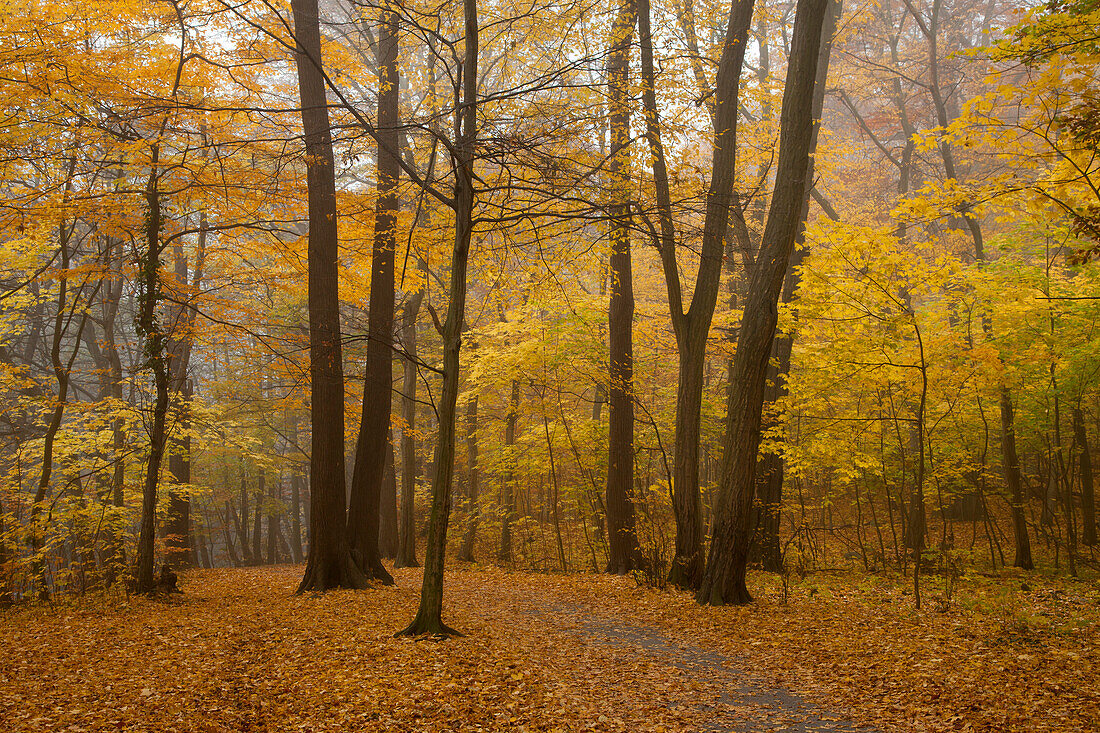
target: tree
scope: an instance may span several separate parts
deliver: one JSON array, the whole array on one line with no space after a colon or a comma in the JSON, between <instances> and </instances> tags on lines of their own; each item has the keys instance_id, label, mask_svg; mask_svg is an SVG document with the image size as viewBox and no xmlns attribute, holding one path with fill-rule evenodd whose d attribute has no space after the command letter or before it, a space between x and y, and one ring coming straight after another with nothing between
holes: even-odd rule
<instances>
[{"instance_id":1,"label":"tree","mask_svg":"<svg viewBox=\"0 0 1100 733\"><path fill-rule=\"evenodd\" d=\"M697 599L705 604L746 603L752 599L745 584L750 535L750 520L755 483L765 380L778 318L777 303L810 188L809 169L814 142L813 96L824 18L828 8L828 0L799 0L780 120L779 157L771 206L745 305L730 383L726 433L711 545Z\"/></svg>"},{"instance_id":2,"label":"tree","mask_svg":"<svg viewBox=\"0 0 1100 733\"><path fill-rule=\"evenodd\" d=\"M699 478L699 438L705 356L721 278L725 240L734 193L737 134L738 95L748 33L752 20L754 0L735 0L731 3L714 92L714 144L698 274L688 310L684 311L680 270L676 253L676 234L658 110L648 2L642 0L642 64L647 132L652 160L661 232L652 234L660 254L680 363L679 367L672 486L677 528L675 550L668 581L685 589L697 589L703 569L704 531Z\"/></svg>"},{"instance_id":3,"label":"tree","mask_svg":"<svg viewBox=\"0 0 1100 733\"><path fill-rule=\"evenodd\" d=\"M352 558L345 530L345 512L343 384L337 270L338 244L336 196L332 142L322 65L319 18L316 0L296 0L292 3L296 45L296 57L306 154L309 219L309 319L312 445L310 460L310 542L306 568L298 592L365 587L368 581Z\"/></svg>"},{"instance_id":4,"label":"tree","mask_svg":"<svg viewBox=\"0 0 1100 733\"><path fill-rule=\"evenodd\" d=\"M467 269L473 224L474 192L474 151L477 140L478 66L478 21L476 0L463 0L464 48L462 71L458 82L461 86L461 103L456 110L456 138L452 153L454 168L453 208L455 223L446 319L441 330L444 351L443 364L443 383L439 409L439 434L435 454L435 472L432 483L431 507L420 603L414 620L399 635L441 634L454 635L459 633L442 623L443 576L447 527L451 506L456 424L456 410L459 387L459 359L465 314L467 283Z\"/></svg>"},{"instance_id":5,"label":"tree","mask_svg":"<svg viewBox=\"0 0 1100 733\"><path fill-rule=\"evenodd\" d=\"M611 200L609 205L611 252L609 260L610 279L609 320L609 428L606 500L609 549L608 573L625 574L638 567L642 560L636 534L633 498L634 466L633 343L632 338L634 307L630 246L629 177L629 80L630 48L637 16L635 0L622 0L612 30L612 38L607 67L609 104L610 150L608 169Z\"/></svg>"},{"instance_id":6,"label":"tree","mask_svg":"<svg viewBox=\"0 0 1100 733\"><path fill-rule=\"evenodd\" d=\"M397 186L400 172L398 123L400 82L398 76L398 13L394 10L385 10L379 25L378 52L378 116L376 126L377 152L377 196L374 244L372 258L367 361L360 432L357 444L348 518L348 535L353 554L364 573L388 585L393 583L393 578L381 563L378 548L381 497L387 457L390 449L389 435L390 431L394 316L394 265L396 245Z\"/></svg>"}]
</instances>

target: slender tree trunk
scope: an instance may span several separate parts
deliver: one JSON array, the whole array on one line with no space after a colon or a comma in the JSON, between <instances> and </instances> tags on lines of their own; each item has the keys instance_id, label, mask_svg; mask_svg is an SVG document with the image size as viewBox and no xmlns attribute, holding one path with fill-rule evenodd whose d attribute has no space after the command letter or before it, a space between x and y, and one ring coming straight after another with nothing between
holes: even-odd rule
<instances>
[{"instance_id":1,"label":"slender tree trunk","mask_svg":"<svg viewBox=\"0 0 1100 733\"><path fill-rule=\"evenodd\" d=\"M266 469L261 466L257 466L258 474L254 505L252 540L252 556L255 565L263 565L262 540L263 515L270 512L270 507L265 507L266 501Z\"/></svg>"},{"instance_id":2,"label":"slender tree trunk","mask_svg":"<svg viewBox=\"0 0 1100 733\"><path fill-rule=\"evenodd\" d=\"M1027 530L1025 510L1027 501L1024 491L1015 438L1014 410L1011 397L1007 388L1002 387L1000 394L1000 415L1002 431L1002 453L1003 467L1009 491L1015 541L1015 551L1014 566L1027 570L1034 569L1029 536Z\"/></svg>"},{"instance_id":3,"label":"slender tree trunk","mask_svg":"<svg viewBox=\"0 0 1100 733\"><path fill-rule=\"evenodd\" d=\"M758 468L757 491L761 506L759 541L761 563L764 570L772 572L783 572L783 561L779 536L784 474L784 459L778 451L769 451L761 457ZM777 334L773 348L774 367L769 361L769 374L766 382L765 397L764 430L770 429L779 418L774 412L774 406L788 394L787 380L790 370L794 333ZM833 39L842 8L842 0L830 0L822 29L822 39L813 94L813 119L821 119ZM808 213L808 199L802 213L802 226L784 278L781 300L785 304L791 303L800 283L800 268L806 256L804 229ZM808 180L813 181L815 164L812 157L809 164ZM820 126L815 126L811 146L815 150Z\"/></svg>"},{"instance_id":4,"label":"slender tree trunk","mask_svg":"<svg viewBox=\"0 0 1100 733\"><path fill-rule=\"evenodd\" d=\"M300 465L296 459L291 466L291 503L290 546L294 563L301 563L304 559L302 548L302 523L301 519L302 501L301 491L302 487L302 479ZM288 430L290 446L292 452L298 448L298 415L292 411L287 414L289 426Z\"/></svg>"},{"instance_id":5,"label":"slender tree trunk","mask_svg":"<svg viewBox=\"0 0 1100 733\"><path fill-rule=\"evenodd\" d=\"M169 504L165 527L166 561L176 568L194 565L195 545L192 535L190 494L188 490L179 490L175 486L191 484L191 463L190 418L193 384L189 376L189 368L196 311L192 301L201 284L206 246L206 217L201 216L192 282L187 260L181 245L176 245L174 257L175 280L174 287L176 304L173 315L174 326L172 335L167 344L170 384L180 435L173 437L169 461L169 471L174 480L169 490Z\"/></svg>"},{"instance_id":6,"label":"slender tree trunk","mask_svg":"<svg viewBox=\"0 0 1100 733\"><path fill-rule=\"evenodd\" d=\"M606 502L610 557L606 572L624 575L640 565L641 554L636 535L633 496L634 453L633 368L632 334L634 303L631 265L630 218L630 127L630 95L629 82L630 50L636 19L636 0L622 0L612 33L612 45L607 66L611 147L608 175L612 201L609 206L611 250L610 258L609 343L609 430Z\"/></svg>"},{"instance_id":7,"label":"slender tree trunk","mask_svg":"<svg viewBox=\"0 0 1100 733\"><path fill-rule=\"evenodd\" d=\"M700 602L714 605L751 602L745 579L764 390L764 385L777 323L777 303L810 188L809 165L813 150L813 97L824 17L828 8L828 0L799 0L797 9L781 117L779 157L771 208L742 318L729 395L725 453L719 479L719 488L711 545L704 576L697 597Z\"/></svg>"},{"instance_id":8,"label":"slender tree trunk","mask_svg":"<svg viewBox=\"0 0 1100 733\"><path fill-rule=\"evenodd\" d=\"M1097 531L1095 507L1095 497L1091 458L1089 449L1089 445L1082 412L1079 406L1073 409L1073 423L1079 454L1082 518L1083 522L1082 533L1082 542L1087 546L1093 546L1097 544Z\"/></svg>"},{"instance_id":9,"label":"slender tree trunk","mask_svg":"<svg viewBox=\"0 0 1100 733\"><path fill-rule=\"evenodd\" d=\"M478 417L478 398L475 393L467 400L466 425L467 459L467 469L466 528L458 555L458 560L464 562L474 562L474 551L479 519L478 495L479 489L478 445L477 421Z\"/></svg>"},{"instance_id":10,"label":"slender tree trunk","mask_svg":"<svg viewBox=\"0 0 1100 733\"><path fill-rule=\"evenodd\" d=\"M310 537L307 564L298 592L345 587L364 588L369 582L352 559L346 535L345 509L343 385L338 286L338 237L333 154L323 74L317 0L291 0L297 46L295 58L298 75L306 153L309 220L308 269L312 443L310 463Z\"/></svg>"},{"instance_id":11,"label":"slender tree trunk","mask_svg":"<svg viewBox=\"0 0 1100 733\"><path fill-rule=\"evenodd\" d=\"M154 574L157 490L167 436L166 421L169 404L170 372L165 350L165 336L160 327L157 309L161 298L160 257L163 247L160 242L161 214L158 185L159 167L159 145L152 146L151 170L146 191L147 207L146 235L147 245L141 261L141 309L138 322L139 331L144 340L146 363L153 373L156 396L153 411L149 451L143 488L142 511L132 590L138 594L152 594L156 587Z\"/></svg>"},{"instance_id":12,"label":"slender tree trunk","mask_svg":"<svg viewBox=\"0 0 1100 733\"><path fill-rule=\"evenodd\" d=\"M465 304L467 289L467 270L473 223L474 196L473 183L474 153L477 139L478 27L476 0L464 0L465 53L461 79L462 90L461 105L456 113L458 135L454 149L454 196L455 230L447 314L442 333L443 349L443 382L439 406L439 437L435 455L431 510L420 601L416 617L399 635L442 634L458 634L442 622L444 567L447 526L449 518L453 475L457 400L459 388L460 349L465 317Z\"/></svg>"},{"instance_id":13,"label":"slender tree trunk","mask_svg":"<svg viewBox=\"0 0 1100 733\"><path fill-rule=\"evenodd\" d=\"M412 296L406 304L402 316L402 337L405 353L402 387L402 423L401 439L402 479L398 536L398 550L394 568L419 567L415 549L415 491L417 476L416 436L417 348L416 319L423 297L423 290Z\"/></svg>"},{"instance_id":14,"label":"slender tree trunk","mask_svg":"<svg viewBox=\"0 0 1100 733\"><path fill-rule=\"evenodd\" d=\"M379 552L380 501L389 446L391 408L395 278L396 218L398 209L399 145L398 13L386 9L379 25L378 47L377 196L371 278L367 359L361 424L352 479L348 523L348 539L352 552L364 574L389 586L394 579L382 564Z\"/></svg>"},{"instance_id":15,"label":"slender tree trunk","mask_svg":"<svg viewBox=\"0 0 1100 733\"><path fill-rule=\"evenodd\" d=\"M177 399L178 413L178 428L182 434L172 438L173 448L169 457L169 471L174 485L169 492L169 504L165 527L166 562L177 568L190 566L193 546L190 497L187 489L179 490L175 486L191 484L190 402L193 396L192 380L185 378Z\"/></svg>"},{"instance_id":16,"label":"slender tree trunk","mask_svg":"<svg viewBox=\"0 0 1100 733\"><path fill-rule=\"evenodd\" d=\"M519 380L512 380L509 399L509 407L505 422L505 469L501 478L501 529L500 544L497 555L498 564L507 565L514 561L512 535L512 526L516 516L514 476L515 460L514 449L516 441L516 432L520 394Z\"/></svg>"}]
</instances>

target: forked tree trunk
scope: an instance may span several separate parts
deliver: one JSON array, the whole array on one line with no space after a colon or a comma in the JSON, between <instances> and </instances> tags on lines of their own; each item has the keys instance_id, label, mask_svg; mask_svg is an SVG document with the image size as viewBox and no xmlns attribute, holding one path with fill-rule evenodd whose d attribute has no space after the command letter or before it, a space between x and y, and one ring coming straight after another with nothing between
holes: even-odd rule
<instances>
[{"instance_id":1,"label":"forked tree trunk","mask_svg":"<svg viewBox=\"0 0 1100 733\"><path fill-rule=\"evenodd\" d=\"M754 5L753 0L732 0L711 110L715 128L711 181L707 196L700 263L689 309L684 312L669 184L655 91L656 87L648 0L640 0L639 14L642 68L648 139L652 158L660 224L658 243L679 358L672 488L676 527L675 553L670 569L669 582L686 589L697 589L703 570L704 523L699 485L699 456L700 422L706 345L720 286L724 245L735 178L737 115L739 82Z\"/></svg>"},{"instance_id":2,"label":"forked tree trunk","mask_svg":"<svg viewBox=\"0 0 1100 733\"><path fill-rule=\"evenodd\" d=\"M308 305L309 317L312 441L310 463L310 531L308 563L297 592L322 591L338 587L363 589L369 582L352 559L346 535L345 510L343 382L338 289L338 237L333 154L323 74L317 0L291 0L297 48L295 58L298 75L306 153L309 220L308 259Z\"/></svg>"},{"instance_id":3,"label":"forked tree trunk","mask_svg":"<svg viewBox=\"0 0 1100 733\"><path fill-rule=\"evenodd\" d=\"M630 106L629 74L630 50L636 19L636 0L622 0L612 32L612 42L607 67L609 94L610 157L608 171L611 202L609 206L611 251L609 260L610 276L609 323L609 429L606 503L609 549L608 573L625 574L638 567L642 559L636 535L633 496L634 465L633 434L634 429L632 332L634 307L631 261L630 223L630 131L629 126Z\"/></svg>"},{"instance_id":4,"label":"forked tree trunk","mask_svg":"<svg viewBox=\"0 0 1100 733\"><path fill-rule=\"evenodd\" d=\"M824 18L829 0L798 0L789 65L780 120L779 156L772 202L742 319L729 394L727 426L710 552L697 599L706 604L745 603L751 600L745 581L765 379L777 323L777 303L810 188L809 167L814 141L813 96Z\"/></svg>"},{"instance_id":5,"label":"forked tree trunk","mask_svg":"<svg viewBox=\"0 0 1100 733\"><path fill-rule=\"evenodd\" d=\"M399 635L454 635L459 633L442 622L444 567L447 528L451 507L461 340L464 324L467 287L467 270L473 222L474 193L473 188L473 160L477 135L478 27L476 0L463 0L465 53L461 79L462 91L457 140L454 149L454 198L455 230L448 298L448 310L442 333L443 349L443 381L439 406L439 432L432 487L432 500L420 602L417 613L412 622Z\"/></svg>"},{"instance_id":6,"label":"forked tree trunk","mask_svg":"<svg viewBox=\"0 0 1100 733\"><path fill-rule=\"evenodd\" d=\"M399 204L397 186L400 171L398 117L399 91L398 67L398 14L388 10L382 12L378 40L377 198L371 276L367 357L361 425L356 451L348 517L348 539L352 552L364 574L387 585L393 584L393 578L382 564L379 554L380 503L389 446L391 407L395 277L396 219Z\"/></svg>"}]
</instances>

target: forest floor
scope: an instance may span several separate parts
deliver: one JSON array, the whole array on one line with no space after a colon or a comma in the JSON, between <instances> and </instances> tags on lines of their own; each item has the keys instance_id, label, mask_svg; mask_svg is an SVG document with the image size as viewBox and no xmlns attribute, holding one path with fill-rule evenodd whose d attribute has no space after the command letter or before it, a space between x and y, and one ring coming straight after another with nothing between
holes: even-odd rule
<instances>
[{"instance_id":1,"label":"forest floor","mask_svg":"<svg viewBox=\"0 0 1100 733\"><path fill-rule=\"evenodd\" d=\"M447 641L392 637L413 617L418 597L419 571L397 571L397 587L294 596L301 567L186 572L181 579L182 594L163 601L103 595L0 612L0 730L5 731L720 731L938 731L1095 731L1100 729L1100 583L1012 575L963 582L949 602L926 589L926 609L916 612L901 580L862 574L817 574L783 587L774 575L751 578L759 600L744 608L702 608L685 594L639 587L632 578L585 575L537 575L476 568L448 572L445 621L468 635Z\"/></svg>"}]
</instances>

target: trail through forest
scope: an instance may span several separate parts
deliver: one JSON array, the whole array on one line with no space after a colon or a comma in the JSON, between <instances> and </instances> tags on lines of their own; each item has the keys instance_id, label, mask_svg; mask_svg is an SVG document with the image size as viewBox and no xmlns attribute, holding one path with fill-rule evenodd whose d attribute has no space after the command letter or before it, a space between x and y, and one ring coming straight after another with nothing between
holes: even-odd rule
<instances>
[{"instance_id":1,"label":"trail through forest","mask_svg":"<svg viewBox=\"0 0 1100 733\"><path fill-rule=\"evenodd\" d=\"M294 596L302 566L184 573L181 594L166 600L110 597L7 610L0 635L0 729L7 731L581 731L880 731L1007 730L1024 722L1034 731L1090 731L1098 721L1095 622L1072 633L1033 630L1009 635L971 612L930 613L918 618L884 588L858 597L798 586L784 605L767 595L751 608L699 608L689 596L638 587L631 577L529 574L477 569L448 572L445 619L467 636L448 640L393 638L416 610L419 571L396 571L397 587ZM1040 588L1043 614L1078 613L1096 599Z\"/></svg>"}]
</instances>

